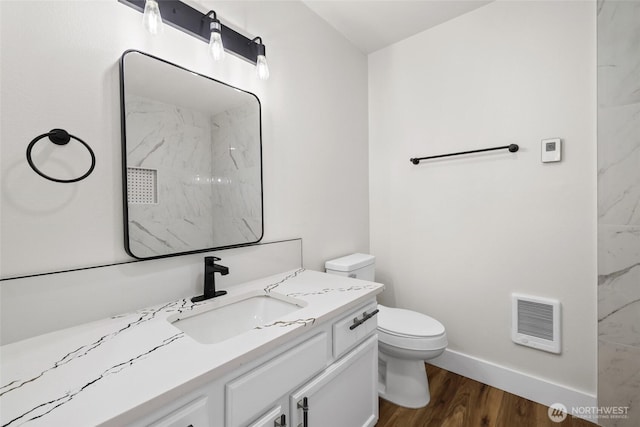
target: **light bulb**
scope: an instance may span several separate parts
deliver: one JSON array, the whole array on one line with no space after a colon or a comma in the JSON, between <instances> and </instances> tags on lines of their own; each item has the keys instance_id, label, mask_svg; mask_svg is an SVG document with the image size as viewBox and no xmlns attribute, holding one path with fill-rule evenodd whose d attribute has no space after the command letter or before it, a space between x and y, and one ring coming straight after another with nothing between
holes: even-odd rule
<instances>
[{"instance_id":1,"label":"light bulb","mask_svg":"<svg viewBox=\"0 0 640 427\"><path fill-rule=\"evenodd\" d=\"M267 80L269 77L269 70L265 55L258 55L256 65L258 78L262 80Z\"/></svg>"},{"instance_id":2,"label":"light bulb","mask_svg":"<svg viewBox=\"0 0 640 427\"><path fill-rule=\"evenodd\" d=\"M224 48L220 30L220 26L219 22L211 22L211 32L209 46L209 52L215 61L221 60L224 56Z\"/></svg>"},{"instance_id":3,"label":"light bulb","mask_svg":"<svg viewBox=\"0 0 640 427\"><path fill-rule=\"evenodd\" d=\"M143 16L143 24L145 28L150 34L155 35L162 32L162 20L158 4L156 0L146 0L145 5Z\"/></svg>"}]
</instances>

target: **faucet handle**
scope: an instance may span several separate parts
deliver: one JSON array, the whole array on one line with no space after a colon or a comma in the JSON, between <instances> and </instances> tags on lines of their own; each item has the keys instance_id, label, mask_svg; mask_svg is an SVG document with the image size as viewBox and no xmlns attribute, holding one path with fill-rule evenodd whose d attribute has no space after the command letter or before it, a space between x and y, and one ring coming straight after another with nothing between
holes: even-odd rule
<instances>
[{"instance_id":1,"label":"faucet handle","mask_svg":"<svg viewBox=\"0 0 640 427\"><path fill-rule=\"evenodd\" d=\"M204 258L206 264L212 264L216 261L221 261L221 258L214 256L207 256Z\"/></svg>"}]
</instances>

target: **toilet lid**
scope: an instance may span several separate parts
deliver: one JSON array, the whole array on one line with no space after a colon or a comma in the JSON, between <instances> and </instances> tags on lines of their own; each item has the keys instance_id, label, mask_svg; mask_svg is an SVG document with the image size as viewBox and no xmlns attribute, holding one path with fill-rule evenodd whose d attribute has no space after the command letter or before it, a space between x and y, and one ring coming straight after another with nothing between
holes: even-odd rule
<instances>
[{"instance_id":1,"label":"toilet lid","mask_svg":"<svg viewBox=\"0 0 640 427\"><path fill-rule=\"evenodd\" d=\"M418 337L428 337L441 335L445 333L445 328L440 322L424 314L405 309L391 308L378 305L379 310L378 317L378 328L390 334L401 336Z\"/></svg>"}]
</instances>

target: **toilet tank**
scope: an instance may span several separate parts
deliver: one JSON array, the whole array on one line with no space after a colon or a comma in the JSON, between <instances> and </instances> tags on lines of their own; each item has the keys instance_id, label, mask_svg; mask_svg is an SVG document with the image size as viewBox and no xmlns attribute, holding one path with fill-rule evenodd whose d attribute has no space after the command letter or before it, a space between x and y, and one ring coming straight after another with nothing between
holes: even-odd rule
<instances>
[{"instance_id":1,"label":"toilet tank","mask_svg":"<svg viewBox=\"0 0 640 427\"><path fill-rule=\"evenodd\" d=\"M370 281L374 281L375 277L375 256L367 254L357 253L327 261L325 264L325 271L328 273Z\"/></svg>"}]
</instances>

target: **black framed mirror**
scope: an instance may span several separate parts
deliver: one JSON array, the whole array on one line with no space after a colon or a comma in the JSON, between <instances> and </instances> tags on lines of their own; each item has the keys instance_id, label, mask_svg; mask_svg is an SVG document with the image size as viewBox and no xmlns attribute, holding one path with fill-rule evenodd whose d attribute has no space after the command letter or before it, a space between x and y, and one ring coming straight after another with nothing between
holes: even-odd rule
<instances>
[{"instance_id":1,"label":"black framed mirror","mask_svg":"<svg viewBox=\"0 0 640 427\"><path fill-rule=\"evenodd\" d=\"M264 232L263 207L261 121L261 103L256 95L140 51L127 50L120 59L123 197L125 248L128 254L139 259L155 258L245 245L260 242Z\"/></svg>"}]
</instances>

